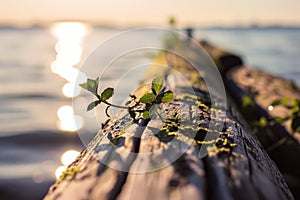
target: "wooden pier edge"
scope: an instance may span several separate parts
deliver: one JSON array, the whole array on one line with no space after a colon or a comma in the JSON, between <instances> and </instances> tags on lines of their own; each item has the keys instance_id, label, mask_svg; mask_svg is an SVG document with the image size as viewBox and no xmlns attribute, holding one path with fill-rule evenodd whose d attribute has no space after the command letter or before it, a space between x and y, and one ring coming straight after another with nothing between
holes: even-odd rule
<instances>
[{"instance_id":1,"label":"wooden pier edge","mask_svg":"<svg viewBox=\"0 0 300 200\"><path fill-rule=\"evenodd\" d=\"M182 60L177 60L176 64L181 63L176 69L182 73L189 82L188 86L178 75L167 72L162 72L165 79L165 90L172 87L177 91L175 101L162 106L168 120L162 122L157 118L151 120L145 124L133 123L128 115L124 114L119 118L111 119L88 146L62 176L50 189L45 199L172 199L268 199L273 200L294 199L283 177L274 163L269 157L255 137L250 133L243 121L245 121L233 105L229 105L227 110L216 109L217 105L212 105L202 77L194 71L190 64ZM179 157L163 167L145 173L141 173L145 167L145 159L139 155L145 154L151 155L148 161L153 162L155 166L170 159L168 152L170 150L181 152ZM190 127L177 121L178 118L187 121L195 122L197 127ZM208 128L211 121L222 128L216 132ZM188 147L174 146L172 141L177 141ZM199 156L199 152L204 149L208 154L203 157ZM208 135L212 135L211 140L203 140ZM192 84L193 93L186 89ZM150 127L155 127L158 131L154 132ZM161 154L156 153L163 149ZM146 134L149 137L141 137ZM116 145L110 145L112 141Z\"/></svg>"}]
</instances>

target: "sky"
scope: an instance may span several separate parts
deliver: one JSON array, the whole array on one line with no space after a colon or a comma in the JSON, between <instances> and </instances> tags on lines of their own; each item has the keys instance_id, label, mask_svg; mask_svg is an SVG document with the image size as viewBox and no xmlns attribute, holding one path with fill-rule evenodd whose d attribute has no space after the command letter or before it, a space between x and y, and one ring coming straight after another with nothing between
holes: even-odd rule
<instances>
[{"instance_id":1,"label":"sky","mask_svg":"<svg viewBox=\"0 0 300 200\"><path fill-rule=\"evenodd\" d=\"M300 25L300 0L198 0L50 0L1 0L0 13L0 24L18 24L41 23L64 20L87 21L95 22L100 24L113 25L166 25L169 17L173 16L177 19L178 25L187 26L187 25L198 26L223 25L225 26L238 25L260 24L265 25L275 24L292 25Z\"/></svg>"}]
</instances>

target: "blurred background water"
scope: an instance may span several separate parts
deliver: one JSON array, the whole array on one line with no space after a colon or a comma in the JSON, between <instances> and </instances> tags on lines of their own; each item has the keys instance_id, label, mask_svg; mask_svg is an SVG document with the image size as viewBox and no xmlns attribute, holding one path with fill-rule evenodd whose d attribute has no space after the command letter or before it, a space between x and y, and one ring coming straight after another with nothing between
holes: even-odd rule
<instances>
[{"instance_id":1,"label":"blurred background water","mask_svg":"<svg viewBox=\"0 0 300 200\"><path fill-rule=\"evenodd\" d=\"M81 24L65 25L60 24L46 28L37 27L33 28L12 28L4 27L0 28L0 164L0 196L4 199L40 199L46 193L49 186L62 171L84 147L76 131L80 128L80 132L92 138L99 128L92 114L87 118L77 115L72 111L72 98L74 89L79 91L74 84L74 77L79 74L84 79L84 75L77 70L93 49L100 43L124 30L117 28L92 27ZM246 63L251 67L257 67L294 81L300 85L300 29L292 28L257 28L196 28L194 34L197 39L205 39L218 46L241 55ZM118 73L109 75L110 80L116 80L120 78ZM153 36L153 42L156 42L157 36ZM111 52L104 52L104 57ZM76 123L69 118L75 118ZM98 63L96 59L91 62ZM85 100L80 98L76 101Z\"/></svg>"}]
</instances>

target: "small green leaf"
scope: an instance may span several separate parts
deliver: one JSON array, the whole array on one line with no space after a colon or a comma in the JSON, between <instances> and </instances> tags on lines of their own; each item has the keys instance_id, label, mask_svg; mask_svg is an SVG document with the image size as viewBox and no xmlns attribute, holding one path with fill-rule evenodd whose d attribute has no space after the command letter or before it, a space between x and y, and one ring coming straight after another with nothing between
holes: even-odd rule
<instances>
[{"instance_id":1,"label":"small green leaf","mask_svg":"<svg viewBox=\"0 0 300 200\"><path fill-rule=\"evenodd\" d=\"M284 117L274 116L273 118L276 122L281 123L285 122L285 121L289 120L289 117Z\"/></svg>"},{"instance_id":2,"label":"small green leaf","mask_svg":"<svg viewBox=\"0 0 300 200\"><path fill-rule=\"evenodd\" d=\"M296 98L293 98L292 101L291 105L294 106L299 106L300 102L300 100Z\"/></svg>"},{"instance_id":3,"label":"small green leaf","mask_svg":"<svg viewBox=\"0 0 300 200\"><path fill-rule=\"evenodd\" d=\"M300 110L299 105L300 107L299 103L300 103L299 99L295 98L293 98L292 101L291 106L292 104L291 110L290 108L291 114L291 115L296 116L300 115L299 114L299 108Z\"/></svg>"},{"instance_id":4,"label":"small green leaf","mask_svg":"<svg viewBox=\"0 0 300 200\"><path fill-rule=\"evenodd\" d=\"M79 86L86 90L87 90L87 83L82 83L84 84L79 84Z\"/></svg>"},{"instance_id":5,"label":"small green leaf","mask_svg":"<svg viewBox=\"0 0 300 200\"><path fill-rule=\"evenodd\" d=\"M297 117L293 119L291 125L291 129L292 127L293 132L295 132L299 131L300 125L300 117Z\"/></svg>"},{"instance_id":6,"label":"small green leaf","mask_svg":"<svg viewBox=\"0 0 300 200\"><path fill-rule=\"evenodd\" d=\"M168 91L163 93L163 97L161 98L161 102L164 103L169 103L173 101L174 97L174 95L172 91Z\"/></svg>"},{"instance_id":7,"label":"small green leaf","mask_svg":"<svg viewBox=\"0 0 300 200\"><path fill-rule=\"evenodd\" d=\"M144 111L143 114L143 118L146 119L150 118L150 116L149 111Z\"/></svg>"},{"instance_id":8,"label":"small green leaf","mask_svg":"<svg viewBox=\"0 0 300 200\"><path fill-rule=\"evenodd\" d=\"M148 94L145 94L140 98L140 102L145 103L151 103L156 99L156 95L152 93L146 93Z\"/></svg>"},{"instance_id":9,"label":"small green leaf","mask_svg":"<svg viewBox=\"0 0 300 200\"><path fill-rule=\"evenodd\" d=\"M163 86L163 79L162 77L159 77L155 78L152 82L152 86L151 88L153 93L156 95L158 94Z\"/></svg>"},{"instance_id":10,"label":"small green leaf","mask_svg":"<svg viewBox=\"0 0 300 200\"><path fill-rule=\"evenodd\" d=\"M261 117L259 121L259 126L263 128L267 127L268 123L266 118L265 117Z\"/></svg>"},{"instance_id":11,"label":"small green leaf","mask_svg":"<svg viewBox=\"0 0 300 200\"><path fill-rule=\"evenodd\" d=\"M282 99L280 103L282 103L280 104L286 106L290 100L290 97L286 97Z\"/></svg>"},{"instance_id":12,"label":"small green leaf","mask_svg":"<svg viewBox=\"0 0 300 200\"><path fill-rule=\"evenodd\" d=\"M243 96L242 97L242 106L245 107L254 107L255 105L255 104L251 98L250 96L245 95Z\"/></svg>"},{"instance_id":13,"label":"small green leaf","mask_svg":"<svg viewBox=\"0 0 300 200\"><path fill-rule=\"evenodd\" d=\"M99 82L99 78L94 79L96 80L90 79L88 79L87 82L87 87L90 92L94 94L97 94L98 86Z\"/></svg>"},{"instance_id":14,"label":"small green leaf","mask_svg":"<svg viewBox=\"0 0 300 200\"><path fill-rule=\"evenodd\" d=\"M106 88L101 94L101 100L104 101L105 101L112 97L114 93L114 89L112 88Z\"/></svg>"},{"instance_id":15,"label":"small green leaf","mask_svg":"<svg viewBox=\"0 0 300 200\"><path fill-rule=\"evenodd\" d=\"M87 79L87 82L85 83L79 85L82 87L82 88L87 90L92 93L96 95L97 93L99 82L99 78L94 79L96 80L91 79Z\"/></svg>"},{"instance_id":16,"label":"small green leaf","mask_svg":"<svg viewBox=\"0 0 300 200\"><path fill-rule=\"evenodd\" d=\"M281 104L281 100L277 99L278 100L274 100L271 104L271 106L276 106Z\"/></svg>"},{"instance_id":17,"label":"small green leaf","mask_svg":"<svg viewBox=\"0 0 300 200\"><path fill-rule=\"evenodd\" d=\"M98 100L93 102L92 102L88 105L87 110L88 111L92 110L92 109L101 103L102 102Z\"/></svg>"},{"instance_id":18,"label":"small green leaf","mask_svg":"<svg viewBox=\"0 0 300 200\"><path fill-rule=\"evenodd\" d=\"M289 110L291 111L291 115L296 115L297 116L299 112L299 107L298 106L294 106Z\"/></svg>"}]
</instances>

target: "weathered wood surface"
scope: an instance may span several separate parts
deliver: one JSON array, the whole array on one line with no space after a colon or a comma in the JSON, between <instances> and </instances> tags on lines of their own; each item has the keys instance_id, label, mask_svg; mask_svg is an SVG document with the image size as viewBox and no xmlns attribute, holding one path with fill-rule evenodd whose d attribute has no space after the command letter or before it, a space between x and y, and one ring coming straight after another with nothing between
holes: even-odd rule
<instances>
[{"instance_id":1,"label":"weathered wood surface","mask_svg":"<svg viewBox=\"0 0 300 200\"><path fill-rule=\"evenodd\" d=\"M256 69L247 69L244 67L239 67L229 71L226 80L226 84L232 96L237 104L240 108L242 113L252 128L254 133L270 156L275 162L286 179L289 186L295 198L300 198L300 156L299 134L297 133L292 134L290 127L290 120L283 124L274 122L271 117L278 116L285 116L289 114L285 108L280 106L270 111L267 107L276 99L282 99L287 96L290 97L300 97L299 89L292 87L291 82L282 79L262 72ZM249 97L253 100L254 105L246 108L243 105L242 99L246 96ZM267 120L267 126L263 127L257 125L261 117Z\"/></svg>"},{"instance_id":2,"label":"weathered wood surface","mask_svg":"<svg viewBox=\"0 0 300 200\"><path fill-rule=\"evenodd\" d=\"M287 108L280 106L275 107L270 110L268 108L274 100L281 99L285 97L296 98L300 99L300 91L299 87L292 82L276 76L267 73L255 68L249 69L245 67L240 66L230 70L226 77L228 84L228 86L232 88L231 92L233 97L237 95L232 94L235 92L233 84L237 86L239 90L244 91L239 93L240 94L246 95L253 99L256 105L258 105L266 113L261 112L261 116L268 118L276 116L285 117L289 116L290 114ZM291 135L299 142L300 140L300 134L293 134L290 125L291 121L289 120L286 122L281 124L286 131ZM242 105L242 102L239 102L239 105Z\"/></svg>"},{"instance_id":3,"label":"weathered wood surface","mask_svg":"<svg viewBox=\"0 0 300 200\"><path fill-rule=\"evenodd\" d=\"M218 64L226 71L223 75L225 85L228 92L238 107L243 116L252 130L251 132L256 136L269 155L275 162L286 179L289 186L296 199L300 198L300 147L299 143L300 139L300 134L292 132L290 128L290 120L282 124L276 123L271 119L275 116L285 117L290 114L287 109L282 106L275 107L272 111L268 109L271 103L277 99L282 99L285 97L300 98L300 89L292 81L286 80L253 67L252 68L246 67L237 61L228 63L228 60L234 60L239 56L233 55L233 58L226 60L222 59L224 55L228 56L228 54L206 42L201 42L216 62ZM253 106L247 106L243 105L243 98L248 97L253 101ZM262 117L267 120L267 127L261 127L257 124Z\"/></svg>"},{"instance_id":4,"label":"weathered wood surface","mask_svg":"<svg viewBox=\"0 0 300 200\"><path fill-rule=\"evenodd\" d=\"M166 87L176 91L176 98L174 102L163 106L166 121L162 121L157 118L138 124L132 122L126 113L120 117L112 120L101 130L90 144L88 148L83 151L80 156L68 169L64 176L54 185L50 189L45 199L219 199L267 199L294 199L282 176L273 162L264 151L259 143L245 128L240 122L238 113L231 107L224 111L213 109L204 83L200 76L195 74L189 64L179 61L182 68L176 69L183 73L190 82L187 86L179 75L173 74L165 74ZM210 122L214 122L221 130L209 128ZM194 87L194 95L188 89L190 83ZM208 153L204 157L198 156L203 150ZM194 122L196 127L184 122ZM210 140L203 140L206 136ZM214 138L217 142L211 142ZM112 140L115 145L111 145ZM176 155L180 155L177 159Z\"/></svg>"}]
</instances>

